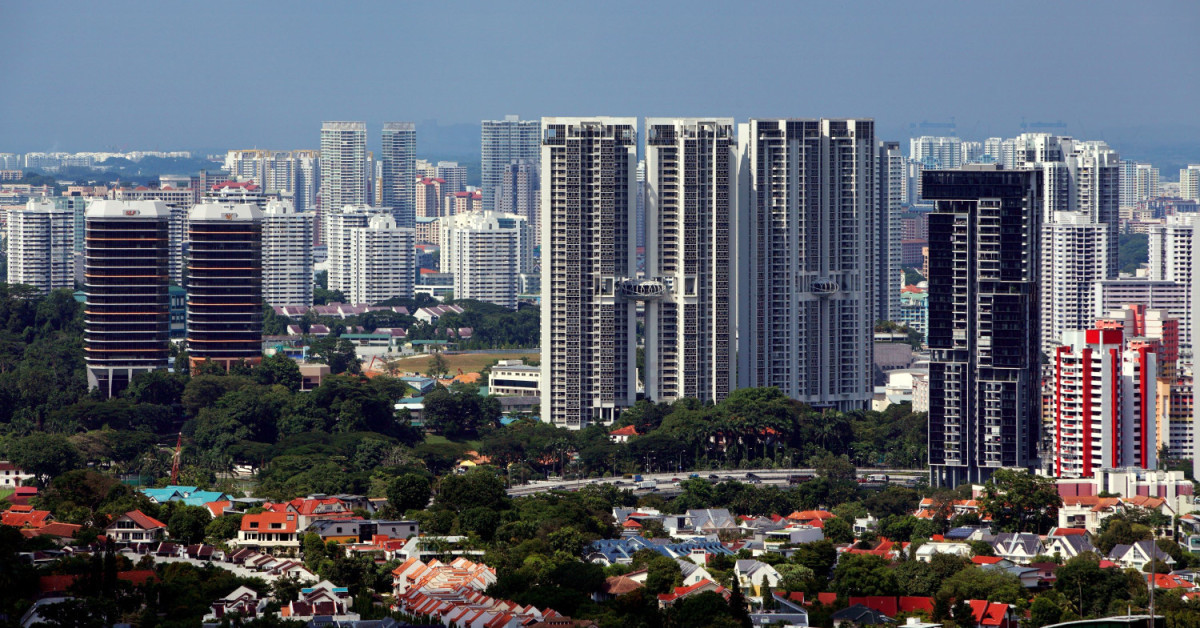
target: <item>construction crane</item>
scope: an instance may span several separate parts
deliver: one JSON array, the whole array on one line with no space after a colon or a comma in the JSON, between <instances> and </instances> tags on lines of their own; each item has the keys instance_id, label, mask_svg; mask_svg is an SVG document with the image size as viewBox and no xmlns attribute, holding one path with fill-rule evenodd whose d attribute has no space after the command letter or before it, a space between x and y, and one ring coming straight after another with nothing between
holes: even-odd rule
<instances>
[{"instance_id":1,"label":"construction crane","mask_svg":"<svg viewBox=\"0 0 1200 628\"><path fill-rule=\"evenodd\" d=\"M172 485L177 483L181 465L181 457L182 433L180 432L178 436L176 448L172 458L172 467L170 480Z\"/></svg>"}]
</instances>

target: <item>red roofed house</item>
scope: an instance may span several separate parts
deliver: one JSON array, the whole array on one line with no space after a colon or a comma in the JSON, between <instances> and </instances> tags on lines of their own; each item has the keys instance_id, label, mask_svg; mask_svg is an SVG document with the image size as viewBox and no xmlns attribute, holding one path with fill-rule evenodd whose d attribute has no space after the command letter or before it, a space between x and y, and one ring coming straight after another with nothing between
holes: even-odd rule
<instances>
[{"instance_id":1,"label":"red roofed house","mask_svg":"<svg viewBox=\"0 0 1200 628\"><path fill-rule=\"evenodd\" d=\"M702 592L711 591L718 593L728 600L731 595L729 591L720 585L710 580L704 580L693 585L685 587L677 587L670 593L658 595L659 607L664 608L672 605L679 600Z\"/></svg>"},{"instance_id":2,"label":"red roofed house","mask_svg":"<svg viewBox=\"0 0 1200 628\"><path fill-rule=\"evenodd\" d=\"M968 603L971 609L974 622L977 628L1018 628L1019 622L1014 606L1006 604L989 602L985 600L970 600Z\"/></svg>"},{"instance_id":3,"label":"red roofed house","mask_svg":"<svg viewBox=\"0 0 1200 628\"><path fill-rule=\"evenodd\" d=\"M610 439L615 443L623 443L628 441L632 437L640 435L636 430L635 426L630 425L609 432Z\"/></svg>"},{"instance_id":4,"label":"red roofed house","mask_svg":"<svg viewBox=\"0 0 1200 628\"><path fill-rule=\"evenodd\" d=\"M254 514L247 514L243 516L236 543L239 547L272 548L294 548L299 547L298 530L298 521L299 517L296 513L285 511L281 512L265 512Z\"/></svg>"},{"instance_id":5,"label":"red roofed house","mask_svg":"<svg viewBox=\"0 0 1200 628\"><path fill-rule=\"evenodd\" d=\"M4 525L23 528L41 528L53 520L53 516L49 511L39 510L34 510L31 506L25 505L15 505L8 510L0 514L0 521Z\"/></svg>"},{"instance_id":6,"label":"red roofed house","mask_svg":"<svg viewBox=\"0 0 1200 628\"><path fill-rule=\"evenodd\" d=\"M115 519L106 529L107 536L115 542L133 544L157 543L166 535L166 525L138 510L134 510L126 513Z\"/></svg>"}]
</instances>

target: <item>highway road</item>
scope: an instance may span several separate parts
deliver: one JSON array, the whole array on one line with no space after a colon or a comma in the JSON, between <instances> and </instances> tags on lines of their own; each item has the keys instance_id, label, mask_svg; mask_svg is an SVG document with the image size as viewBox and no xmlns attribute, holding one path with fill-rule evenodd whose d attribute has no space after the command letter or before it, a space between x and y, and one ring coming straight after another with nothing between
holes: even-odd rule
<instances>
[{"instance_id":1,"label":"highway road","mask_svg":"<svg viewBox=\"0 0 1200 628\"><path fill-rule=\"evenodd\" d=\"M730 480L766 485L787 486L789 475L816 475L814 469L790 469L713 470L697 471L683 471L676 473L658 473L642 474L643 481L656 481L656 487L653 491L649 489L640 489L632 479L620 477L610 478L593 478L578 480L564 480L560 479L536 480L526 484L513 486L507 491L510 496L524 496L554 490L576 490L590 484L614 484L619 488L633 490L640 494L653 492L664 493L677 493L675 479L685 480L693 473L704 479L714 482ZM861 480L869 476L887 474L891 482L914 480L927 477L927 471L911 469L860 469L857 473Z\"/></svg>"}]
</instances>

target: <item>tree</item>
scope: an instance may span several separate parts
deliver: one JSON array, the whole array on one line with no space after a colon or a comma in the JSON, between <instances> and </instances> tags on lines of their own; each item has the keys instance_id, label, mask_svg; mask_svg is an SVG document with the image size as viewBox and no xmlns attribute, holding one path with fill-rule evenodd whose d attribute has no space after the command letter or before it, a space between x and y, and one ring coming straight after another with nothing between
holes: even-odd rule
<instances>
[{"instance_id":1,"label":"tree","mask_svg":"<svg viewBox=\"0 0 1200 628\"><path fill-rule=\"evenodd\" d=\"M402 515L410 510L417 510L424 509L429 503L431 492L431 484L428 478L422 475L414 473L408 473L395 478L388 484L387 493L388 504L397 514Z\"/></svg>"},{"instance_id":2,"label":"tree","mask_svg":"<svg viewBox=\"0 0 1200 628\"><path fill-rule=\"evenodd\" d=\"M828 540L800 544L795 550L792 558L795 562L808 568L819 578L826 578L837 561L837 552L832 542Z\"/></svg>"},{"instance_id":3,"label":"tree","mask_svg":"<svg viewBox=\"0 0 1200 628\"><path fill-rule=\"evenodd\" d=\"M494 396L482 397L477 386L455 383L448 389L439 387L425 396L423 401L425 426L430 430L452 439L468 439L478 436L480 431L498 424L501 413L499 403Z\"/></svg>"},{"instance_id":4,"label":"tree","mask_svg":"<svg viewBox=\"0 0 1200 628\"><path fill-rule=\"evenodd\" d=\"M826 520L823 528L824 536L834 543L851 543L854 539L854 534L851 524L846 520L839 517Z\"/></svg>"},{"instance_id":5,"label":"tree","mask_svg":"<svg viewBox=\"0 0 1200 628\"><path fill-rule=\"evenodd\" d=\"M682 583L682 572L676 560L663 556L659 556L649 561L647 565L647 574L645 585L647 592L658 594L668 593L675 587Z\"/></svg>"},{"instance_id":6,"label":"tree","mask_svg":"<svg viewBox=\"0 0 1200 628\"><path fill-rule=\"evenodd\" d=\"M255 368L253 372L257 381L263 385L281 385L293 392L299 391L303 379L298 364L281 351L266 357L265 356L259 366Z\"/></svg>"},{"instance_id":7,"label":"tree","mask_svg":"<svg viewBox=\"0 0 1200 628\"><path fill-rule=\"evenodd\" d=\"M1136 542L1153 538L1153 533L1150 528L1140 524L1132 523L1122 517L1114 515L1105 520L1095 540L1095 547L1107 555L1116 545L1122 544L1129 545Z\"/></svg>"},{"instance_id":8,"label":"tree","mask_svg":"<svg viewBox=\"0 0 1200 628\"><path fill-rule=\"evenodd\" d=\"M1082 617L1099 617L1108 613L1110 606L1132 600L1135 591L1143 596L1146 589L1144 576L1132 571L1100 567L1100 556L1091 552L1085 552L1069 560L1055 571L1056 580L1054 588L1075 606Z\"/></svg>"},{"instance_id":9,"label":"tree","mask_svg":"<svg viewBox=\"0 0 1200 628\"><path fill-rule=\"evenodd\" d=\"M225 514L215 518L205 527L205 533L206 537L218 542L230 540L237 537L243 515L239 514Z\"/></svg>"},{"instance_id":10,"label":"tree","mask_svg":"<svg viewBox=\"0 0 1200 628\"><path fill-rule=\"evenodd\" d=\"M443 378L448 374L449 370L447 363L441 352L435 352L428 361L427 376L438 378Z\"/></svg>"},{"instance_id":11,"label":"tree","mask_svg":"<svg viewBox=\"0 0 1200 628\"><path fill-rule=\"evenodd\" d=\"M939 592L957 599L985 599L992 602L1000 602L1014 604L1019 600L1025 599L1023 586L1018 578L1004 571L974 567L968 567L948 578L943 582Z\"/></svg>"},{"instance_id":12,"label":"tree","mask_svg":"<svg viewBox=\"0 0 1200 628\"><path fill-rule=\"evenodd\" d=\"M327 364L330 368L331 374L351 373L356 374L361 372L361 364L356 354L355 346L350 340L330 335L313 342L310 348L310 361Z\"/></svg>"},{"instance_id":13,"label":"tree","mask_svg":"<svg viewBox=\"0 0 1200 628\"><path fill-rule=\"evenodd\" d=\"M64 435L39 432L35 432L12 443L8 451L9 458L16 466L32 474L42 482L46 482L51 478L81 466L82 461L77 449Z\"/></svg>"},{"instance_id":14,"label":"tree","mask_svg":"<svg viewBox=\"0 0 1200 628\"><path fill-rule=\"evenodd\" d=\"M173 512L167 522L169 535L172 539L188 544L198 543L204 540L207 528L212 520L211 516L206 508L199 506L180 505L175 507Z\"/></svg>"},{"instance_id":15,"label":"tree","mask_svg":"<svg viewBox=\"0 0 1200 628\"><path fill-rule=\"evenodd\" d=\"M940 588L941 582L934 571L930 563L914 560L908 560L899 564L893 569L895 578L901 594L907 596L932 596Z\"/></svg>"},{"instance_id":16,"label":"tree","mask_svg":"<svg viewBox=\"0 0 1200 628\"><path fill-rule=\"evenodd\" d=\"M1058 511L1062 503L1053 478L1037 476L1027 471L999 469L985 485L979 500L981 511L991 515L994 525L1004 532L1029 532L1043 534L1056 524Z\"/></svg>"},{"instance_id":17,"label":"tree","mask_svg":"<svg viewBox=\"0 0 1200 628\"><path fill-rule=\"evenodd\" d=\"M494 473L487 469L474 469L462 475L452 475L444 477L439 484L435 506L461 513L468 508L481 507L502 510L507 508L508 500L503 481Z\"/></svg>"},{"instance_id":18,"label":"tree","mask_svg":"<svg viewBox=\"0 0 1200 628\"><path fill-rule=\"evenodd\" d=\"M774 566L781 576L779 584L779 589L785 591L792 592L805 590L809 581L814 580L814 572L804 565L789 563L781 563Z\"/></svg>"},{"instance_id":19,"label":"tree","mask_svg":"<svg viewBox=\"0 0 1200 628\"><path fill-rule=\"evenodd\" d=\"M851 554L842 556L834 572L832 588L843 599L849 596L897 595L899 590L894 573L885 560L879 556L862 554Z\"/></svg>"}]
</instances>

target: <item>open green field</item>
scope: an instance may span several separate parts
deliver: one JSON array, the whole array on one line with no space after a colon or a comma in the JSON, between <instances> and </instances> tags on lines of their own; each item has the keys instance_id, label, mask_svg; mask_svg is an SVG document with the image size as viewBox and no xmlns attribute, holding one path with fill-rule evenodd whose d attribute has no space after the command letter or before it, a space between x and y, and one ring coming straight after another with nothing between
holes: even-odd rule
<instances>
[{"instance_id":1,"label":"open green field","mask_svg":"<svg viewBox=\"0 0 1200 628\"><path fill-rule=\"evenodd\" d=\"M534 349L527 352L497 353L479 353L447 354L443 356L447 364L448 370L451 376L456 375L460 368L464 373L477 372L498 360L518 360L524 357L534 359L540 359L539 351ZM430 355L420 355L399 360L399 364L402 369L416 371L423 373L427 371Z\"/></svg>"}]
</instances>

